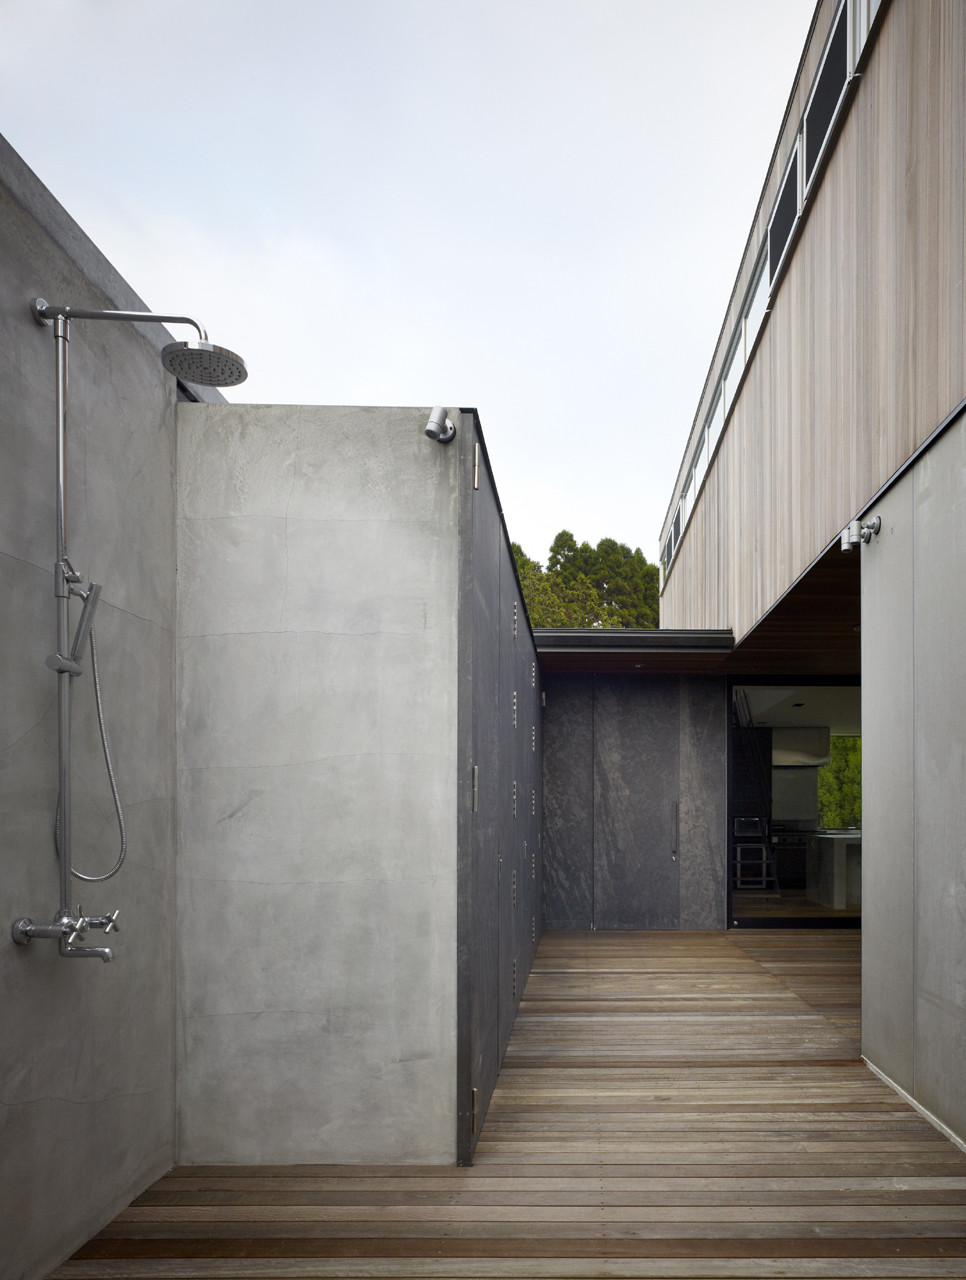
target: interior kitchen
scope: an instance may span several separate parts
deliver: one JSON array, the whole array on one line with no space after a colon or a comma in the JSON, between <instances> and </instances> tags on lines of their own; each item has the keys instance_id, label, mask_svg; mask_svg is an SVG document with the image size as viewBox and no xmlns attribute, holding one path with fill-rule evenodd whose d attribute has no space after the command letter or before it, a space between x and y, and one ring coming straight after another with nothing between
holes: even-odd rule
<instances>
[{"instance_id":1,"label":"interior kitchen","mask_svg":"<svg viewBox=\"0 0 966 1280\"><path fill-rule=\"evenodd\" d=\"M807 926L859 927L861 916L861 689L857 684L785 685L744 683L733 686L729 757L730 923L732 927Z\"/></svg>"}]
</instances>

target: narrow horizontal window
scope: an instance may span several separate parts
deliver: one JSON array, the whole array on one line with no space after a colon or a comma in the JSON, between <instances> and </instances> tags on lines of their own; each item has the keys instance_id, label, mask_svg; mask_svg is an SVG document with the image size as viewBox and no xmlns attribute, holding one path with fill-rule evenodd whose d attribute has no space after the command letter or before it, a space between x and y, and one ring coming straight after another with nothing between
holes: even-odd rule
<instances>
[{"instance_id":1,"label":"narrow horizontal window","mask_svg":"<svg viewBox=\"0 0 966 1280\"><path fill-rule=\"evenodd\" d=\"M882 0L851 0L854 6L853 13L853 58L850 67L850 72L854 70L867 40Z\"/></svg>"},{"instance_id":2,"label":"narrow horizontal window","mask_svg":"<svg viewBox=\"0 0 966 1280\"><path fill-rule=\"evenodd\" d=\"M765 262L763 258L757 269L756 282L753 287L746 314L746 360L756 338L767 310L769 293L769 285Z\"/></svg>"},{"instance_id":3,"label":"narrow horizontal window","mask_svg":"<svg viewBox=\"0 0 966 1280\"><path fill-rule=\"evenodd\" d=\"M709 457L714 451L722 430L724 419L724 402L720 390L709 415L707 425L708 449Z\"/></svg>"},{"instance_id":4,"label":"narrow horizontal window","mask_svg":"<svg viewBox=\"0 0 966 1280\"><path fill-rule=\"evenodd\" d=\"M739 327L737 339L731 351L726 359L726 369L723 381L724 412L726 416L730 413L737 393L737 385L741 378L744 367L744 347L743 336Z\"/></svg>"},{"instance_id":5,"label":"narrow horizontal window","mask_svg":"<svg viewBox=\"0 0 966 1280\"><path fill-rule=\"evenodd\" d=\"M807 189L823 150L824 145L848 82L848 34L847 7L843 3L833 29L805 112L804 143L805 185Z\"/></svg>"},{"instance_id":6,"label":"narrow horizontal window","mask_svg":"<svg viewBox=\"0 0 966 1280\"><path fill-rule=\"evenodd\" d=\"M703 430L694 453L693 470L693 478L695 493L703 478L707 467L707 460L706 442Z\"/></svg>"},{"instance_id":7,"label":"narrow horizontal window","mask_svg":"<svg viewBox=\"0 0 966 1280\"><path fill-rule=\"evenodd\" d=\"M773 210L768 232L769 273L773 282L799 214L798 155L798 143L794 148Z\"/></svg>"}]
</instances>

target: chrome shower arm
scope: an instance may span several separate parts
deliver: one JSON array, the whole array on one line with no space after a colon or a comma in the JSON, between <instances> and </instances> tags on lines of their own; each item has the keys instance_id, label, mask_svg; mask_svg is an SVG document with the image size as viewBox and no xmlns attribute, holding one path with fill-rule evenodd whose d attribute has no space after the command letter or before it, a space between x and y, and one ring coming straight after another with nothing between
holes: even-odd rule
<instances>
[{"instance_id":1,"label":"chrome shower arm","mask_svg":"<svg viewBox=\"0 0 966 1280\"><path fill-rule=\"evenodd\" d=\"M51 304L39 297L32 305L34 316L39 324L52 324L55 318L59 317L65 320L75 319L176 324L188 324L196 329L202 341L208 341L207 332L200 322L190 316L160 314L156 313L118 310L98 310Z\"/></svg>"}]
</instances>

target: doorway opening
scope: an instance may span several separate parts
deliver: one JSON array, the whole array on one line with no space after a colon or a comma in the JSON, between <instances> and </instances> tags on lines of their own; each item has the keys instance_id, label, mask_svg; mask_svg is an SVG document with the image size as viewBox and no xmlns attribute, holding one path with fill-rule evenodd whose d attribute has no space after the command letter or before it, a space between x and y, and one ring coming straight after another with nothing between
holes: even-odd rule
<instances>
[{"instance_id":1,"label":"doorway opening","mask_svg":"<svg viewBox=\"0 0 966 1280\"><path fill-rule=\"evenodd\" d=\"M861 691L858 683L814 684L790 681L784 685L733 682L732 709L729 749L729 927L859 927L861 918Z\"/></svg>"}]
</instances>

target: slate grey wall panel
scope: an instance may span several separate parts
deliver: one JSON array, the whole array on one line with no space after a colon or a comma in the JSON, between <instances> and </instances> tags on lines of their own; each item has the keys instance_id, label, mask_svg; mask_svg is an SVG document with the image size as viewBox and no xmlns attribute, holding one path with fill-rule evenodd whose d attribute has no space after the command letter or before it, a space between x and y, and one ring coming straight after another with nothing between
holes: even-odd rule
<instances>
[{"instance_id":1,"label":"slate grey wall panel","mask_svg":"<svg viewBox=\"0 0 966 1280\"><path fill-rule=\"evenodd\" d=\"M500 735L495 713L500 687L500 520L485 476L481 476L482 490L473 489L475 438L472 419L463 418L456 446L461 449L460 496L460 775L469 782L460 806L458 980L459 984L457 1160L469 1164L499 1069L499 843L501 826Z\"/></svg>"},{"instance_id":2,"label":"slate grey wall panel","mask_svg":"<svg viewBox=\"0 0 966 1280\"><path fill-rule=\"evenodd\" d=\"M727 743L728 713L726 681L720 677L689 677L680 679L680 776L679 865L680 929L725 929L727 922L728 833L727 828Z\"/></svg>"},{"instance_id":3,"label":"slate grey wall panel","mask_svg":"<svg viewBox=\"0 0 966 1280\"><path fill-rule=\"evenodd\" d=\"M648 677L595 677L594 724L594 929L678 929L680 914L679 864L677 860L679 795L679 693L677 677Z\"/></svg>"},{"instance_id":4,"label":"slate grey wall panel","mask_svg":"<svg viewBox=\"0 0 966 1280\"><path fill-rule=\"evenodd\" d=\"M524 729L526 736L524 750L530 752L530 785L528 798L527 851L525 874L527 888L526 908L527 956L526 971L530 972L542 927L542 906L543 750L541 712L542 687L535 653L527 664L528 696L524 701L525 711Z\"/></svg>"},{"instance_id":5,"label":"slate grey wall panel","mask_svg":"<svg viewBox=\"0 0 966 1280\"><path fill-rule=\"evenodd\" d=\"M460 730L460 775L469 779L478 767L478 809L472 813L472 795L461 801L458 901L459 926L458 959L459 984L457 1160L470 1163L527 976L539 927L532 904L540 892L539 882L527 887L539 874L539 863L529 856L533 827L541 819L542 784L533 731L536 711L535 652L485 451L480 449L477 489L473 485L475 447L479 439L475 415L468 411L461 418L461 447ZM472 1098L476 1094L476 1133L472 1125Z\"/></svg>"},{"instance_id":6,"label":"slate grey wall panel","mask_svg":"<svg viewBox=\"0 0 966 1280\"><path fill-rule=\"evenodd\" d=\"M590 675L553 675L544 677L546 701L543 718L544 854L544 883L543 906L545 929L593 929L594 853L594 764L593 717L594 677Z\"/></svg>"},{"instance_id":7,"label":"slate grey wall panel","mask_svg":"<svg viewBox=\"0 0 966 1280\"><path fill-rule=\"evenodd\" d=\"M725 928L727 919L727 681L716 677L568 675L554 673L545 677L547 702L543 720L545 821L544 926L551 929Z\"/></svg>"},{"instance_id":8,"label":"slate grey wall panel","mask_svg":"<svg viewBox=\"0 0 966 1280\"><path fill-rule=\"evenodd\" d=\"M509 1038L515 1011L515 968L518 964L518 897L514 892L520 862L521 824L519 816L520 762L518 715L514 715L514 702L516 695L516 641L514 631L519 628L519 611L507 562L509 550L500 547L500 627L499 636L500 682L498 699L495 709L501 748L499 755L499 776L500 782L498 855L499 863L499 1034L501 1049Z\"/></svg>"}]
</instances>

